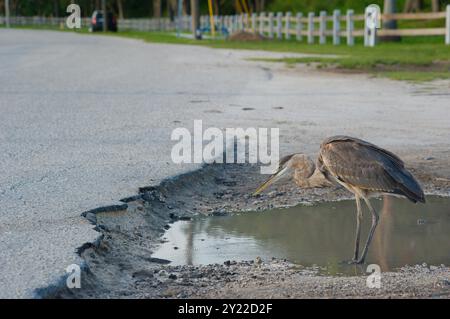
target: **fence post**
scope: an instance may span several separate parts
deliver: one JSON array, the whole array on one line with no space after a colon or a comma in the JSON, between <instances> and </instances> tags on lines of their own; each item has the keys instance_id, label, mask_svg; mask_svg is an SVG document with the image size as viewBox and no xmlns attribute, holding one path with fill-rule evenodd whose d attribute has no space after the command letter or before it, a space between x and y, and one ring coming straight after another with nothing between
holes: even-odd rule
<instances>
[{"instance_id":1,"label":"fence post","mask_svg":"<svg viewBox=\"0 0 450 319\"><path fill-rule=\"evenodd\" d=\"M277 15L277 37L278 39L282 39L282 14L283 16L282 12L278 12Z\"/></svg>"},{"instance_id":2,"label":"fence post","mask_svg":"<svg viewBox=\"0 0 450 319\"><path fill-rule=\"evenodd\" d=\"M285 39L289 40L290 38L290 25L292 13L290 12L286 12L285 19L286 19L285 26Z\"/></svg>"},{"instance_id":3,"label":"fence post","mask_svg":"<svg viewBox=\"0 0 450 319\"><path fill-rule=\"evenodd\" d=\"M256 23L257 15L256 13L252 13L251 21L252 25L252 32L256 34L257 27Z\"/></svg>"},{"instance_id":4,"label":"fence post","mask_svg":"<svg viewBox=\"0 0 450 319\"><path fill-rule=\"evenodd\" d=\"M303 14L300 12L298 12L296 16L296 39L299 41L303 40L302 39L302 31L303 27L302 22L302 18Z\"/></svg>"},{"instance_id":5,"label":"fence post","mask_svg":"<svg viewBox=\"0 0 450 319\"><path fill-rule=\"evenodd\" d=\"M354 22L353 20L354 10L351 9L347 11L346 21L347 45L349 46L353 46L354 44L353 29L354 31Z\"/></svg>"},{"instance_id":6,"label":"fence post","mask_svg":"<svg viewBox=\"0 0 450 319\"><path fill-rule=\"evenodd\" d=\"M340 10L334 10L333 15L333 45L339 45L340 43Z\"/></svg>"},{"instance_id":7,"label":"fence post","mask_svg":"<svg viewBox=\"0 0 450 319\"><path fill-rule=\"evenodd\" d=\"M223 35L224 23L224 15L223 17L222 15L218 17L219 23L220 31Z\"/></svg>"},{"instance_id":8,"label":"fence post","mask_svg":"<svg viewBox=\"0 0 450 319\"><path fill-rule=\"evenodd\" d=\"M269 31L268 36L271 40L274 36L274 16L273 12L269 12L268 16L269 20Z\"/></svg>"},{"instance_id":9,"label":"fence post","mask_svg":"<svg viewBox=\"0 0 450 319\"><path fill-rule=\"evenodd\" d=\"M244 15L244 31L247 31L249 28L248 22L249 22L248 14L246 12Z\"/></svg>"},{"instance_id":10,"label":"fence post","mask_svg":"<svg viewBox=\"0 0 450 319\"><path fill-rule=\"evenodd\" d=\"M446 32L445 41L446 45L450 45L450 5L447 5L446 10Z\"/></svg>"},{"instance_id":11,"label":"fence post","mask_svg":"<svg viewBox=\"0 0 450 319\"><path fill-rule=\"evenodd\" d=\"M265 12L261 12L260 15L259 28L259 32L262 37L264 34L264 28L265 24L264 20L265 16Z\"/></svg>"},{"instance_id":12,"label":"fence post","mask_svg":"<svg viewBox=\"0 0 450 319\"><path fill-rule=\"evenodd\" d=\"M309 12L308 15L308 44L313 44L314 42L314 14L315 16L314 12Z\"/></svg>"},{"instance_id":13,"label":"fence post","mask_svg":"<svg viewBox=\"0 0 450 319\"><path fill-rule=\"evenodd\" d=\"M377 11L374 19L374 11L373 7L369 6L365 9L364 22L364 44L365 46L374 47L376 43L376 30L377 26L375 22L378 18L377 14L381 14Z\"/></svg>"},{"instance_id":14,"label":"fence post","mask_svg":"<svg viewBox=\"0 0 450 319\"><path fill-rule=\"evenodd\" d=\"M327 15L326 11L321 11L320 14L320 18L319 43L321 44L325 44L326 42L326 33L325 35L326 29L326 17L327 19L326 13Z\"/></svg>"},{"instance_id":15,"label":"fence post","mask_svg":"<svg viewBox=\"0 0 450 319\"><path fill-rule=\"evenodd\" d=\"M364 46L369 46L369 43L370 31L367 24L367 8L365 12L364 27Z\"/></svg>"}]
</instances>

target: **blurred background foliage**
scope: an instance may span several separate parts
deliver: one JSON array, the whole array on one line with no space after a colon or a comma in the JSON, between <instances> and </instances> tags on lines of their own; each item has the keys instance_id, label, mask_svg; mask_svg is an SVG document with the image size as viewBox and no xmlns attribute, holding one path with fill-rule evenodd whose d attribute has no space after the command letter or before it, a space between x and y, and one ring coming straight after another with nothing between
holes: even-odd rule
<instances>
[{"instance_id":1,"label":"blurred background foliage","mask_svg":"<svg viewBox=\"0 0 450 319\"><path fill-rule=\"evenodd\" d=\"M370 4L377 4L383 7L383 2L392 0L212 0L215 14L221 14L228 15L243 12L279 11L304 12L325 10L331 13L335 8L344 11L348 9L353 9L358 13L362 13L365 7ZM66 16L65 10L68 4L77 3L81 6L83 16L90 16L94 10L101 8L101 0L9 0L12 15L33 16ZM176 13L178 0L107 0L107 7L120 17L129 18L168 16L173 17ZM394 0L398 12L421 11L430 11L443 10L446 4L450 4L450 0ZM199 0L201 14L208 14L208 0ZM190 14L190 0L183 0L183 14ZM4 6L5 0L0 0L0 15L4 14Z\"/></svg>"}]
</instances>

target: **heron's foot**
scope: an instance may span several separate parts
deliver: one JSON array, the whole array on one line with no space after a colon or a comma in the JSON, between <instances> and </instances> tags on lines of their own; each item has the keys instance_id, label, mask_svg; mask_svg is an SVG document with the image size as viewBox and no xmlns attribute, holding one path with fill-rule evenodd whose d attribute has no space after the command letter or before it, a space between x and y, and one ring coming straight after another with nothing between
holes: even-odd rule
<instances>
[{"instance_id":1,"label":"heron's foot","mask_svg":"<svg viewBox=\"0 0 450 319\"><path fill-rule=\"evenodd\" d=\"M353 259L349 261L348 262L349 265L356 264L362 264L364 263L364 259Z\"/></svg>"}]
</instances>

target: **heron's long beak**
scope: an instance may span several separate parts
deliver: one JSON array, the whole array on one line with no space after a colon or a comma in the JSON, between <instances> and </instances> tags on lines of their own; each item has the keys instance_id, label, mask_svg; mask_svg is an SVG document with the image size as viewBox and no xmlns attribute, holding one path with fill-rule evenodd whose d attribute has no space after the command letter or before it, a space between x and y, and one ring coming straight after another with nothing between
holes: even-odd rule
<instances>
[{"instance_id":1,"label":"heron's long beak","mask_svg":"<svg viewBox=\"0 0 450 319\"><path fill-rule=\"evenodd\" d=\"M270 177L270 178L257 188L257 189L253 194L254 196L259 194L264 190L275 182L279 179L289 170L288 167L283 167L277 172Z\"/></svg>"}]
</instances>

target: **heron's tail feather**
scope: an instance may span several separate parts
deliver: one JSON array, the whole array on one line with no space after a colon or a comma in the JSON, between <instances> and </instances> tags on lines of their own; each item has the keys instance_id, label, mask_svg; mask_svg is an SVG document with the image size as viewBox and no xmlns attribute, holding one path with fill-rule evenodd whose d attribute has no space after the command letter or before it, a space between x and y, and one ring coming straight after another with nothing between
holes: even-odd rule
<instances>
[{"instance_id":1,"label":"heron's tail feather","mask_svg":"<svg viewBox=\"0 0 450 319\"><path fill-rule=\"evenodd\" d=\"M424 193L422 188L418 182L410 172L405 169L400 169L402 170L397 170L389 172L391 177L398 183L398 190L396 190L396 193L403 195L413 202L415 203L418 202L424 203L426 202Z\"/></svg>"},{"instance_id":2,"label":"heron's tail feather","mask_svg":"<svg viewBox=\"0 0 450 319\"><path fill-rule=\"evenodd\" d=\"M418 202L424 203L426 202L424 194L422 190L420 193L416 193L412 192L409 188L403 187L402 190L404 195L410 200L415 203Z\"/></svg>"}]
</instances>

